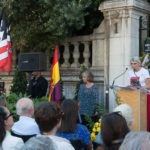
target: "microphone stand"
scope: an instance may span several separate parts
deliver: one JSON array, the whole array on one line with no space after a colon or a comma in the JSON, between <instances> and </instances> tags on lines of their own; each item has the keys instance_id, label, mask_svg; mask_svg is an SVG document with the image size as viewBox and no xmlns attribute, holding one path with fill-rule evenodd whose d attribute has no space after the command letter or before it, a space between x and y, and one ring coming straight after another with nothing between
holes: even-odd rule
<instances>
[{"instance_id":1,"label":"microphone stand","mask_svg":"<svg viewBox=\"0 0 150 150\"><path fill-rule=\"evenodd\" d=\"M128 69L127 67L126 70L122 73L116 77L114 79L111 86L109 87L112 89L113 89L115 81L115 80L124 74L125 74Z\"/></svg>"}]
</instances>

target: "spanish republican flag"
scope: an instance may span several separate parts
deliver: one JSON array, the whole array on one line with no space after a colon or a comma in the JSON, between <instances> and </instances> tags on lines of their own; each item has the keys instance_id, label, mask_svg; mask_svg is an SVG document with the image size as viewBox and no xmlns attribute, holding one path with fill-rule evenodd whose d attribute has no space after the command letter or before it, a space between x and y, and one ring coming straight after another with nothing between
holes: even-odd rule
<instances>
[{"instance_id":1,"label":"spanish republican flag","mask_svg":"<svg viewBox=\"0 0 150 150\"><path fill-rule=\"evenodd\" d=\"M60 78L59 68L58 57L58 46L56 46L53 60L51 72L50 88L49 91L49 103L51 100L57 102L58 104L61 98L61 93Z\"/></svg>"}]
</instances>

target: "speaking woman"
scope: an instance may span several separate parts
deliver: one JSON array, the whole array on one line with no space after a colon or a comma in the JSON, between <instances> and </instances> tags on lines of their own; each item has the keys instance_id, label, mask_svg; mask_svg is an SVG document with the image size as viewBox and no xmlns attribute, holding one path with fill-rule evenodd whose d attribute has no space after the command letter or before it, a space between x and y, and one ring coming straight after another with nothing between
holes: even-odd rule
<instances>
[{"instance_id":1,"label":"speaking woman","mask_svg":"<svg viewBox=\"0 0 150 150\"><path fill-rule=\"evenodd\" d=\"M131 57L130 63L132 68L129 72L129 76L130 80L130 82L133 77L138 77L139 79L140 86L145 87L143 88L147 88L146 81L146 79L150 77L149 74L148 70L146 70L146 69L142 67L140 59L137 57L133 57L132 59Z\"/></svg>"},{"instance_id":2,"label":"speaking woman","mask_svg":"<svg viewBox=\"0 0 150 150\"><path fill-rule=\"evenodd\" d=\"M143 88L150 89L150 85L149 82L150 78L148 70L147 71L144 67L143 69L140 59L137 57L133 57L132 59L131 57L130 63L132 68L133 69L129 71L130 84L131 83L132 85L132 81L131 80L135 78L133 77L137 77L139 80L139 85ZM147 131L150 131L150 96L148 93L147 98Z\"/></svg>"}]
</instances>

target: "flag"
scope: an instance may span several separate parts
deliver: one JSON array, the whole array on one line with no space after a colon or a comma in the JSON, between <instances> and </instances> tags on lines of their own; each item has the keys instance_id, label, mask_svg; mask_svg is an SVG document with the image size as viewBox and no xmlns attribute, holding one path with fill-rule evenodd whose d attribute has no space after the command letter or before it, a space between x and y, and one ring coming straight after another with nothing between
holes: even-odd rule
<instances>
[{"instance_id":1,"label":"flag","mask_svg":"<svg viewBox=\"0 0 150 150\"><path fill-rule=\"evenodd\" d=\"M6 23L5 8L3 8L0 22L0 71L3 71L3 67L6 65L8 57L7 42L7 32Z\"/></svg>"},{"instance_id":2,"label":"flag","mask_svg":"<svg viewBox=\"0 0 150 150\"><path fill-rule=\"evenodd\" d=\"M50 88L49 91L49 103L51 100L57 102L58 104L61 98L61 93L60 78L59 66L58 57L58 46L56 46L53 60L51 72Z\"/></svg>"},{"instance_id":3,"label":"flag","mask_svg":"<svg viewBox=\"0 0 150 150\"><path fill-rule=\"evenodd\" d=\"M12 63L12 50L10 38L10 23L7 29L7 48L8 56L6 65L2 68L5 69L6 72L10 72L11 71Z\"/></svg>"}]
</instances>

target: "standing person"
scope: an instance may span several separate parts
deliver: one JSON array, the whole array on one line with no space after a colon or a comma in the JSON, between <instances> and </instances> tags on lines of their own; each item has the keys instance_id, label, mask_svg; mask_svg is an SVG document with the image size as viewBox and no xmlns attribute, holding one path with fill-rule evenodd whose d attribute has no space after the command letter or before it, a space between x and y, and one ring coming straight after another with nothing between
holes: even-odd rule
<instances>
[{"instance_id":1,"label":"standing person","mask_svg":"<svg viewBox=\"0 0 150 150\"><path fill-rule=\"evenodd\" d=\"M58 104L54 102L43 102L36 108L35 115L35 119L39 127L41 134L50 138L53 142L57 150L74 150L73 146L70 143L67 139L59 137L55 135L58 129L61 125L62 118L63 116L63 112L61 112L61 110Z\"/></svg>"},{"instance_id":2,"label":"standing person","mask_svg":"<svg viewBox=\"0 0 150 150\"><path fill-rule=\"evenodd\" d=\"M92 149L91 136L91 135L86 126L82 125L78 123L78 112L79 108L77 102L73 100L68 100L70 99L63 101L62 105L61 106L62 111L64 112L64 116L63 116L61 125L56 135L67 139L70 140L75 149L82 149L84 146L86 150L90 150Z\"/></svg>"},{"instance_id":3,"label":"standing person","mask_svg":"<svg viewBox=\"0 0 150 150\"><path fill-rule=\"evenodd\" d=\"M98 89L97 85L93 82L93 74L89 71L88 70L84 72L83 71L82 76L83 84L80 85L80 88L78 93L78 97L80 109L81 119L82 120L82 124L86 125L86 122L84 113L88 114L90 116L94 119L98 114L98 112L96 111L94 103L98 103L99 99Z\"/></svg>"},{"instance_id":4,"label":"standing person","mask_svg":"<svg viewBox=\"0 0 150 150\"><path fill-rule=\"evenodd\" d=\"M142 67L140 59L137 57L133 57L132 59L131 57L130 63L132 68L129 72L128 74L129 76L130 82L133 76L134 77L139 77L139 81L141 86L145 88L147 88L146 81L147 78L150 78L148 70L146 70L146 69Z\"/></svg>"},{"instance_id":5,"label":"standing person","mask_svg":"<svg viewBox=\"0 0 150 150\"><path fill-rule=\"evenodd\" d=\"M148 70L146 70L146 69L142 67L140 59L137 57L133 57L133 59L132 57L130 61L132 69L132 70L129 71L129 75L130 81L132 77L138 77L140 82L140 86L143 88L150 88L149 86L150 86L147 81L149 81L148 77L149 78L150 78ZM147 100L147 131L150 131L150 96L148 93Z\"/></svg>"},{"instance_id":6,"label":"standing person","mask_svg":"<svg viewBox=\"0 0 150 150\"><path fill-rule=\"evenodd\" d=\"M47 89L48 87L48 83L46 79L42 76L41 77L41 72L37 71L33 72L32 71L33 78L31 80L29 84L31 97L34 98L39 98L43 96L46 96Z\"/></svg>"},{"instance_id":7,"label":"standing person","mask_svg":"<svg viewBox=\"0 0 150 150\"><path fill-rule=\"evenodd\" d=\"M13 123L13 118L12 115L14 114L9 112L9 111L6 107L0 106L0 149L5 150L19 150L24 144L21 138L15 137L13 136L9 133L11 128L12 127L14 122Z\"/></svg>"}]
</instances>

